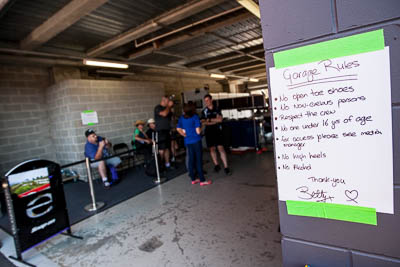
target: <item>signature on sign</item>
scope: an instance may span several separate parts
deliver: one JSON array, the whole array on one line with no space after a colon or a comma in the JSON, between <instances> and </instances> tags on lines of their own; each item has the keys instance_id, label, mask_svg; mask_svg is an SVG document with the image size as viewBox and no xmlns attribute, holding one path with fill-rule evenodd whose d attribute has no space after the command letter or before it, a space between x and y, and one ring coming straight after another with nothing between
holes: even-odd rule
<instances>
[{"instance_id":1,"label":"signature on sign","mask_svg":"<svg viewBox=\"0 0 400 267\"><path fill-rule=\"evenodd\" d=\"M318 202L325 202L328 200L333 201L331 200L335 198L332 196L328 195L328 192L323 190L318 189L310 192L309 188L306 186L301 186L296 189L300 194L297 196L301 199L308 200L315 199L317 203Z\"/></svg>"}]
</instances>

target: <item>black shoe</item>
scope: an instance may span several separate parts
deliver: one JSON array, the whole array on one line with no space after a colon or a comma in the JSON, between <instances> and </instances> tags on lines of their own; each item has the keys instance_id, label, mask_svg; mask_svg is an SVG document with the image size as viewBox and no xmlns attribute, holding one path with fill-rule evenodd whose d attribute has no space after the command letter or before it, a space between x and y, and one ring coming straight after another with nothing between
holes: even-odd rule
<instances>
[{"instance_id":1,"label":"black shoe","mask_svg":"<svg viewBox=\"0 0 400 267\"><path fill-rule=\"evenodd\" d=\"M232 173L229 168L225 168L224 170L225 174L229 176L233 174Z\"/></svg>"},{"instance_id":2,"label":"black shoe","mask_svg":"<svg viewBox=\"0 0 400 267\"><path fill-rule=\"evenodd\" d=\"M174 166L170 165L169 167L165 167L165 170L168 172L172 171L176 169Z\"/></svg>"},{"instance_id":3,"label":"black shoe","mask_svg":"<svg viewBox=\"0 0 400 267\"><path fill-rule=\"evenodd\" d=\"M218 165L215 165L214 170L214 172L219 172L221 169L222 168Z\"/></svg>"}]
</instances>

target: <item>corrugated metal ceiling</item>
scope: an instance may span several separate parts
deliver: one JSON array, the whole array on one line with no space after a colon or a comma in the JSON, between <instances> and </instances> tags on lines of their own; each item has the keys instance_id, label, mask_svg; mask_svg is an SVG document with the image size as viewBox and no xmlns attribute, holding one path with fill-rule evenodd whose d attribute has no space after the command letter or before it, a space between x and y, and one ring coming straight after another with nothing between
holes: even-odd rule
<instances>
[{"instance_id":1,"label":"corrugated metal ceiling","mask_svg":"<svg viewBox=\"0 0 400 267\"><path fill-rule=\"evenodd\" d=\"M38 51L45 51L54 48L59 48L67 51L83 53L89 49L109 39L143 23L165 12L188 2L184 0L110 0L94 11L87 15L40 47ZM231 52L236 49L241 49L262 43L262 33L259 19L255 17L250 18L216 30L211 33L202 35L176 45L160 49L170 55L153 53L133 60L133 62L142 62L152 64L166 65L178 61L185 63L208 58ZM32 31L64 6L71 0L17 0L0 20L0 42L14 43L17 48L19 43ZM153 33L142 38L138 42L152 38L159 35L239 6L236 1L229 0ZM127 56L135 46L130 42L107 53L109 58L113 56L119 59L123 56Z\"/></svg>"},{"instance_id":2,"label":"corrugated metal ceiling","mask_svg":"<svg viewBox=\"0 0 400 267\"><path fill-rule=\"evenodd\" d=\"M17 42L21 40L25 37L32 31L69 2L71 0L55 0L51 1L45 0L16 0L12 5L0 19L0 37L2 41Z\"/></svg>"}]
</instances>

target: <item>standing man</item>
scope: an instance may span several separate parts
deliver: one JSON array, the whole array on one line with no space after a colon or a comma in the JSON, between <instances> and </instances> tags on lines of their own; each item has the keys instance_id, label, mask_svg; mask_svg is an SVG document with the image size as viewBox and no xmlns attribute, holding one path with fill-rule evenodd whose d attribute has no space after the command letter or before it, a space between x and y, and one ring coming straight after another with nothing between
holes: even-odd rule
<instances>
[{"instance_id":1,"label":"standing man","mask_svg":"<svg viewBox=\"0 0 400 267\"><path fill-rule=\"evenodd\" d=\"M205 131L206 140L207 146L210 150L210 152L214 165L214 171L218 172L222 169L218 163L217 153L216 150L218 149L220 156L224 166L224 170L227 175L232 175L228 165L226 153L223 146L223 142L222 127L221 123L223 118L221 112L218 107L214 106L212 100L212 95L208 94L204 96L204 100L206 107L202 110L201 119L202 124L206 126Z\"/></svg>"},{"instance_id":2,"label":"standing man","mask_svg":"<svg viewBox=\"0 0 400 267\"><path fill-rule=\"evenodd\" d=\"M103 158L109 156L108 150L111 146L111 143L106 139L100 136L97 136L93 129L88 129L85 133L87 140L85 147L85 156L93 160L98 160ZM114 157L106 160L106 163L104 160L93 163L90 165L95 168L97 167L100 175L104 184L104 187L108 189L111 184L108 179L107 174L107 170L106 165L108 165L110 169L112 176L112 181L117 181L118 179L117 173L115 168L121 163L121 159L118 157Z\"/></svg>"},{"instance_id":3,"label":"standing man","mask_svg":"<svg viewBox=\"0 0 400 267\"><path fill-rule=\"evenodd\" d=\"M156 130L158 134L158 147L161 158L164 160L167 170L171 169L170 160L170 151L171 139L170 135L172 114L171 110L174 104L173 101L168 98L168 96L163 96L159 105L156 106L154 110L154 116L155 120Z\"/></svg>"}]
</instances>

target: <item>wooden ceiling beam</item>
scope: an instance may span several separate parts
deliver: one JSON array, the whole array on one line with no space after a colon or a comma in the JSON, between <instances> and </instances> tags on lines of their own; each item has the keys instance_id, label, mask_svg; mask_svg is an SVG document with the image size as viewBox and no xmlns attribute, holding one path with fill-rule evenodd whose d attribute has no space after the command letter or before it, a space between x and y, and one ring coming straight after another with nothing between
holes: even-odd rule
<instances>
[{"instance_id":1,"label":"wooden ceiling beam","mask_svg":"<svg viewBox=\"0 0 400 267\"><path fill-rule=\"evenodd\" d=\"M143 23L142 24L116 36L92 48L87 51L87 55L91 57L96 57L123 45L134 40L156 31L160 29L164 26L170 25L174 23L189 17L195 14L226 1L227 0L192 0L192 1L166 12L154 18Z\"/></svg>"},{"instance_id":2,"label":"wooden ceiling beam","mask_svg":"<svg viewBox=\"0 0 400 267\"><path fill-rule=\"evenodd\" d=\"M43 23L32 31L27 37L20 42L21 49L26 50L32 50L40 46L57 35L58 34L75 23L80 19L91 12L99 7L109 0L73 0L49 18Z\"/></svg>"},{"instance_id":3,"label":"wooden ceiling beam","mask_svg":"<svg viewBox=\"0 0 400 267\"><path fill-rule=\"evenodd\" d=\"M261 17L260 13L260 9L257 3L256 3L252 0L237 0L237 2L247 9L247 10L260 19Z\"/></svg>"}]
</instances>

